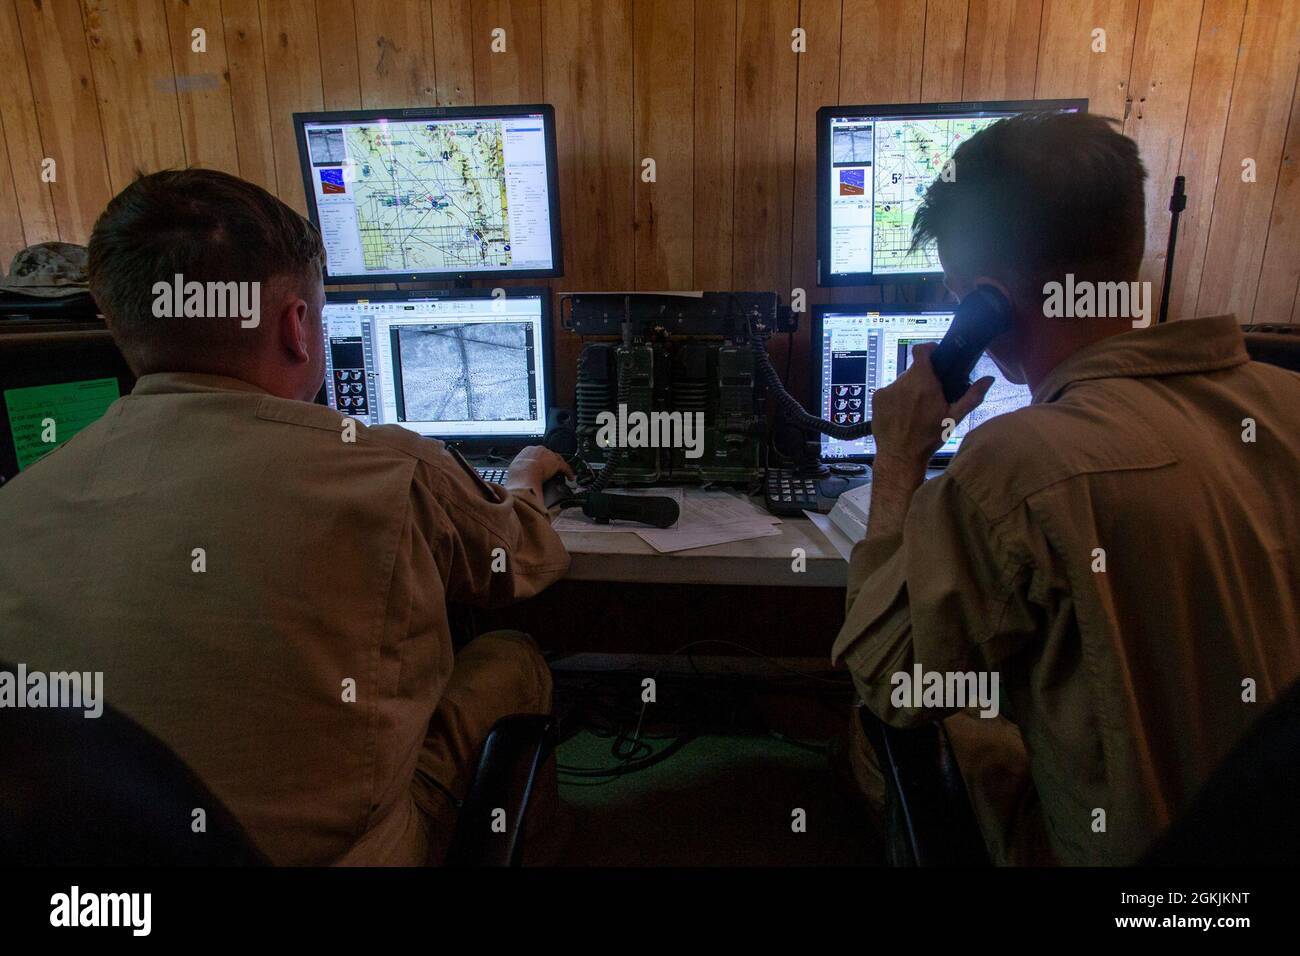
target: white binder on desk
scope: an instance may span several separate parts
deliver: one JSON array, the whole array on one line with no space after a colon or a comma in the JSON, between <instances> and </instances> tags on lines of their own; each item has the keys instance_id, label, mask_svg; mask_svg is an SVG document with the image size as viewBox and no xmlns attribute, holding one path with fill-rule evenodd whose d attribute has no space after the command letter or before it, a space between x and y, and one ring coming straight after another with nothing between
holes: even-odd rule
<instances>
[{"instance_id":1,"label":"white binder on desk","mask_svg":"<svg viewBox=\"0 0 1300 956\"><path fill-rule=\"evenodd\" d=\"M870 507L872 484L868 483L844 492L839 497L829 513L830 520L849 540L855 543L865 537Z\"/></svg>"}]
</instances>

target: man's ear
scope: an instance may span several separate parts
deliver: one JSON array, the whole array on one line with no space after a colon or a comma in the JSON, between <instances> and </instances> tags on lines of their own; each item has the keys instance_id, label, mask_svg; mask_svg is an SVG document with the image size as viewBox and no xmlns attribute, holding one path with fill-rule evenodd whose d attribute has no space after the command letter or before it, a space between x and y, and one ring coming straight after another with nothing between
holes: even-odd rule
<instances>
[{"instance_id":1,"label":"man's ear","mask_svg":"<svg viewBox=\"0 0 1300 956\"><path fill-rule=\"evenodd\" d=\"M310 310L306 301L295 294L290 294L283 299L277 311L278 335L280 344L292 361L299 364L308 364L311 358L308 342Z\"/></svg>"}]
</instances>

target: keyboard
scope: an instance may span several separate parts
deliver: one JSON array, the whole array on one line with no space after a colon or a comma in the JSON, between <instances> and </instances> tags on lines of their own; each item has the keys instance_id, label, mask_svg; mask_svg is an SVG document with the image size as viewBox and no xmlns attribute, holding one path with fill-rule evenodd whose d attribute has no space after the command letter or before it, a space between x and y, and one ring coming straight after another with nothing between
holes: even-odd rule
<instances>
[{"instance_id":1,"label":"keyboard","mask_svg":"<svg viewBox=\"0 0 1300 956\"><path fill-rule=\"evenodd\" d=\"M508 469L505 467L476 467L475 469L478 474L485 482L499 484L503 484L506 479Z\"/></svg>"}]
</instances>

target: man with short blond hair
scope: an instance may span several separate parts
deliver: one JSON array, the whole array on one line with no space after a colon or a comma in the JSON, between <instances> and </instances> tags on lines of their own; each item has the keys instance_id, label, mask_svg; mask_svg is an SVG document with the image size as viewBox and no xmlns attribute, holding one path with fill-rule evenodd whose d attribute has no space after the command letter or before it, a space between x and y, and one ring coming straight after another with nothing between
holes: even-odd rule
<instances>
[{"instance_id":1,"label":"man with short blond hair","mask_svg":"<svg viewBox=\"0 0 1300 956\"><path fill-rule=\"evenodd\" d=\"M259 848L276 864L418 864L441 861L481 743L495 720L510 713L550 710L551 676L532 640L512 631L483 635L454 654L446 603L501 604L535 594L565 573L569 557L550 524L540 485L569 466L545 448L527 448L511 464L506 486L489 485L448 448L397 426L367 427L313 402L324 371L322 244L316 228L262 188L220 172L196 169L143 176L114 198L96 224L89 248L91 289L138 384L102 417L0 490L0 520L6 539L0 557L0 658L39 668L102 671L107 701L170 746L239 819ZM214 314L176 307L175 283L238 288Z\"/></svg>"}]
</instances>

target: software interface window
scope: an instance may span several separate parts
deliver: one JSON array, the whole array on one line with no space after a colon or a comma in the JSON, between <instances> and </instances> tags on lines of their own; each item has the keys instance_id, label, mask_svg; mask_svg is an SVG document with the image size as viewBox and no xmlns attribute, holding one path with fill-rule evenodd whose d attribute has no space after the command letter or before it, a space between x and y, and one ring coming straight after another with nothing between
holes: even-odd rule
<instances>
[{"instance_id":1,"label":"software interface window","mask_svg":"<svg viewBox=\"0 0 1300 956\"><path fill-rule=\"evenodd\" d=\"M997 120L999 115L977 116L840 117L831 119L831 223L830 272L886 275L938 271L937 252L931 246L910 251L912 221L928 186L940 176L959 144Z\"/></svg>"},{"instance_id":2,"label":"software interface window","mask_svg":"<svg viewBox=\"0 0 1300 956\"><path fill-rule=\"evenodd\" d=\"M548 270L553 264L544 118L538 114L495 117L469 117L399 121L383 119L305 123L304 130L312 190L331 275L376 276L427 273L460 273L507 270Z\"/></svg>"},{"instance_id":3,"label":"software interface window","mask_svg":"<svg viewBox=\"0 0 1300 956\"><path fill-rule=\"evenodd\" d=\"M914 347L925 342L938 342L952 325L953 312L885 315L859 312L824 314L820 347L821 378L820 409L822 417L842 425L858 424L870 415L871 397L877 389L888 386L910 366ZM1029 388L1006 381L993 361L985 354L973 370L972 381L990 375L996 379L984 402L956 426L937 454L948 457L955 453L967 432L989 419L1029 404ZM872 436L845 442L822 435L822 455L830 459L874 455L876 450Z\"/></svg>"},{"instance_id":4,"label":"software interface window","mask_svg":"<svg viewBox=\"0 0 1300 956\"><path fill-rule=\"evenodd\" d=\"M541 436L545 430L545 365L541 351L543 311L539 296L510 299L468 298L418 300L330 302L325 309L325 331L327 342L327 398L332 407L367 424L400 424L421 434L445 438L477 436Z\"/></svg>"}]
</instances>

